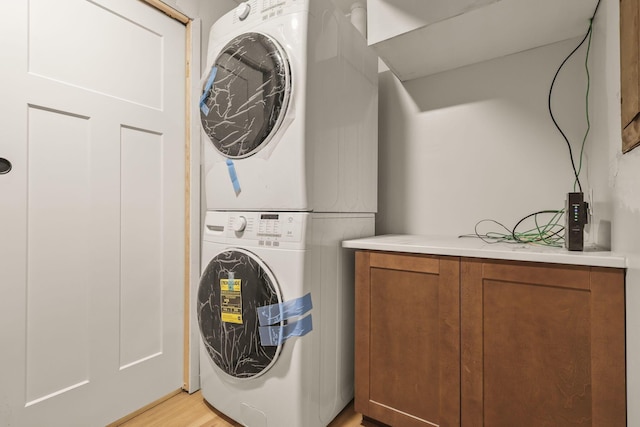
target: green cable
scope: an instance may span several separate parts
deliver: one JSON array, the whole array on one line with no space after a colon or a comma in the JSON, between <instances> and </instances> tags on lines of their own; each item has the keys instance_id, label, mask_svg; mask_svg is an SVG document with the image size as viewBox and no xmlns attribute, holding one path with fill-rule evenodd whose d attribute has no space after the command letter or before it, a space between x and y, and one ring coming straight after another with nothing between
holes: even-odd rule
<instances>
[{"instance_id":1,"label":"green cable","mask_svg":"<svg viewBox=\"0 0 640 427\"><path fill-rule=\"evenodd\" d=\"M564 236L562 233L564 226L560 223L565 211L563 210L554 211L553 216L545 223L538 222L538 214L532 214L536 227L520 232L503 233L495 231L490 231L480 235L477 231L477 226L484 221L493 222L508 230L508 229L501 224L493 220L485 220L479 221L476 225L476 234L471 236L480 238L488 243L497 243L502 242L515 244L520 243L531 244L535 244L552 247L562 247L564 242Z\"/></svg>"}]
</instances>

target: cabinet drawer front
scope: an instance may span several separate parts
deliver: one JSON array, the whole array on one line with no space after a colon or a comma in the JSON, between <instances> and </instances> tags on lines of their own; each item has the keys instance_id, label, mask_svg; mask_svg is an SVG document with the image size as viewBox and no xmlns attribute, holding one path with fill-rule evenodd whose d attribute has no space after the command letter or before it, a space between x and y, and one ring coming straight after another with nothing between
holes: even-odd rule
<instances>
[{"instance_id":1,"label":"cabinet drawer front","mask_svg":"<svg viewBox=\"0 0 640 427\"><path fill-rule=\"evenodd\" d=\"M538 264L514 262L484 262L481 276L485 279L546 286L553 286L565 288L589 290L590 267L546 264Z\"/></svg>"},{"instance_id":2,"label":"cabinet drawer front","mask_svg":"<svg viewBox=\"0 0 640 427\"><path fill-rule=\"evenodd\" d=\"M438 257L417 255L408 255L389 253L372 252L370 255L370 266L378 268L425 273L438 274L440 269Z\"/></svg>"}]
</instances>

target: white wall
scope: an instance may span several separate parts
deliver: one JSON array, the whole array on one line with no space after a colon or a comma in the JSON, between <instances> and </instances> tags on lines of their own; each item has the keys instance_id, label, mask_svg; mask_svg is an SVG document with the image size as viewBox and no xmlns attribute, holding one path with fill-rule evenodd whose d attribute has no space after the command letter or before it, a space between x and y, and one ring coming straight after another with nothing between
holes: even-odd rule
<instances>
[{"instance_id":1,"label":"white wall","mask_svg":"<svg viewBox=\"0 0 640 427\"><path fill-rule=\"evenodd\" d=\"M612 216L612 250L626 254L628 261L626 281L627 389L628 415L628 426L640 426L640 407L634 403L640 401L640 367L638 355L640 351L640 275L640 147L624 155L621 152L620 123L621 119L620 106L619 55L619 3L614 0L606 0L597 26L595 51L599 59L595 72L598 79L603 80L605 84L599 86L594 93L594 102L603 108L602 115L606 114L595 129L598 138L608 143L608 151L599 154L608 159L608 179L601 184L610 192Z\"/></svg>"},{"instance_id":2,"label":"white wall","mask_svg":"<svg viewBox=\"0 0 640 427\"><path fill-rule=\"evenodd\" d=\"M379 169L379 213L377 219L377 233L447 234L454 235L472 232L475 223L482 218L492 218L511 226L521 217L536 210L562 208L566 192L572 191L573 181L566 147L550 120L546 107L548 88L557 66L580 40L571 40L412 81L403 85L388 71L380 74ZM620 129L619 6L617 0L603 0L596 19L590 60L591 82L590 100L591 130L586 149L587 170L581 175L585 192L593 191L594 216L589 239L626 255L629 260L626 281L628 426L640 425L640 408L633 403L640 401L640 294L640 148L622 156ZM557 114L577 153L585 127L585 94L584 49L581 49L560 75L554 97Z\"/></svg>"},{"instance_id":3,"label":"white wall","mask_svg":"<svg viewBox=\"0 0 640 427\"><path fill-rule=\"evenodd\" d=\"M495 219L511 227L523 216L538 210L563 208L566 193L573 190L573 174L565 142L554 127L547 110L547 100L550 83L558 66L580 40L571 40L498 59L410 81L402 84L389 71L380 74L379 140L380 150L379 211L376 229L379 234L398 233L458 235L473 232L475 223L484 218ZM554 113L574 146L573 151L577 154L586 127L584 53L582 49L579 55L565 66L558 78L553 97ZM590 163L602 162L606 163L606 159L591 159ZM588 144L605 144L605 141L589 141ZM603 181L607 177L599 168ZM591 182L595 178L590 168Z\"/></svg>"}]
</instances>

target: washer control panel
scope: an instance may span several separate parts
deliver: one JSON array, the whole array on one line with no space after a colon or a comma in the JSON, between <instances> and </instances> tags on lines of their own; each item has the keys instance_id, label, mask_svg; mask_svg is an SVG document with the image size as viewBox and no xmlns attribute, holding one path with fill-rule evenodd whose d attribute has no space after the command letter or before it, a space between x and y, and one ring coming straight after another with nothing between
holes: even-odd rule
<instances>
[{"instance_id":1,"label":"washer control panel","mask_svg":"<svg viewBox=\"0 0 640 427\"><path fill-rule=\"evenodd\" d=\"M284 9L287 3L287 0L262 0L262 7L261 11L262 13L262 19L264 20L283 14Z\"/></svg>"},{"instance_id":2,"label":"washer control panel","mask_svg":"<svg viewBox=\"0 0 640 427\"><path fill-rule=\"evenodd\" d=\"M271 246L278 246L280 241L300 241L302 236L302 232L301 228L302 222L297 218L295 214L289 213L280 214L278 213L271 213L267 214L261 214L258 226L257 236L262 245Z\"/></svg>"},{"instance_id":3,"label":"washer control panel","mask_svg":"<svg viewBox=\"0 0 640 427\"><path fill-rule=\"evenodd\" d=\"M288 212L206 212L204 238L208 240L219 240L215 237L227 240L242 240L243 242L252 241L258 246L271 247L278 247L285 243L302 242L306 223L309 213Z\"/></svg>"}]
</instances>

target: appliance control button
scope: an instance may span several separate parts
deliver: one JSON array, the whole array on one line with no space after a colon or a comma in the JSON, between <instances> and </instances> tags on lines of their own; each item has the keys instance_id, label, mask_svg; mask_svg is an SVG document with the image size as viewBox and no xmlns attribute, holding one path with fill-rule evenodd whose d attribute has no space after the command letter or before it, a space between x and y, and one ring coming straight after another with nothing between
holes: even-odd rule
<instances>
[{"instance_id":1,"label":"appliance control button","mask_svg":"<svg viewBox=\"0 0 640 427\"><path fill-rule=\"evenodd\" d=\"M239 5L236 10L237 16L240 21L245 20L248 16L251 10L251 6L248 2L244 2Z\"/></svg>"},{"instance_id":2,"label":"appliance control button","mask_svg":"<svg viewBox=\"0 0 640 427\"><path fill-rule=\"evenodd\" d=\"M234 220L233 227L234 231L237 232L242 232L245 230L247 223L247 218L243 216L239 216L235 222Z\"/></svg>"}]
</instances>

